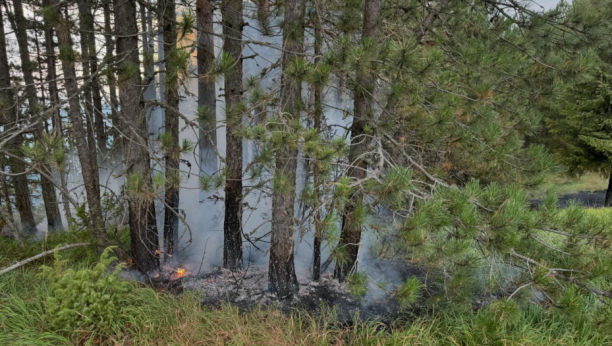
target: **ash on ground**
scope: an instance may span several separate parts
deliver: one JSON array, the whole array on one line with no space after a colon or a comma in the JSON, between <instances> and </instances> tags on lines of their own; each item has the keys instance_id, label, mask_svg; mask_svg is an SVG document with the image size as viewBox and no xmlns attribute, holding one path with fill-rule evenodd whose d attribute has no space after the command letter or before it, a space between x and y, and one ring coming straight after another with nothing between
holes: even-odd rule
<instances>
[{"instance_id":1,"label":"ash on ground","mask_svg":"<svg viewBox=\"0 0 612 346\"><path fill-rule=\"evenodd\" d=\"M335 280L330 273L322 275L319 281L312 281L310 277L298 274L299 293L290 299L280 300L268 290L268 274L266 266L252 266L242 271L233 273L229 270L219 269L211 273L199 274L194 273L173 282L173 286L180 282L181 290L189 290L202 295L203 305L218 306L224 303L228 303L245 311L258 307L275 306L286 312L300 310L315 314L334 309L337 319L341 323L349 323L357 319L364 320L374 320L387 323L398 320L411 319L421 311L418 305L403 309L394 297L394 289L412 276L416 276L426 284L426 273L423 269L403 263L384 261L376 261L363 268L368 275L368 292L365 297L354 297L346 285Z\"/></svg>"}]
</instances>

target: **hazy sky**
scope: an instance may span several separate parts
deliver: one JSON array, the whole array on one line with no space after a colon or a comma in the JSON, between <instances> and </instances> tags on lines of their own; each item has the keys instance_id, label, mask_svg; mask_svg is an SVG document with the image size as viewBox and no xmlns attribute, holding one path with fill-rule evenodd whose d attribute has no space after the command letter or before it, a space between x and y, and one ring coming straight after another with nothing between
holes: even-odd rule
<instances>
[{"instance_id":1,"label":"hazy sky","mask_svg":"<svg viewBox=\"0 0 612 346\"><path fill-rule=\"evenodd\" d=\"M538 4L546 9L550 9L557 5L558 4L560 0L535 0L534 2Z\"/></svg>"}]
</instances>

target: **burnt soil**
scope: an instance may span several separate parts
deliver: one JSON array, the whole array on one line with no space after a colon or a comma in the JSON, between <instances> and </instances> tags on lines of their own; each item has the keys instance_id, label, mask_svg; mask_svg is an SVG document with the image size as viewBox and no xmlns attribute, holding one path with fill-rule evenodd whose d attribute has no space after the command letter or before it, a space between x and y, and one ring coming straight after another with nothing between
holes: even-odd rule
<instances>
[{"instance_id":1,"label":"burnt soil","mask_svg":"<svg viewBox=\"0 0 612 346\"><path fill-rule=\"evenodd\" d=\"M416 276L426 287L422 293L422 302L437 289L432 285L428 285L426 271L422 268L403 261L369 260L367 264L362 264L360 268L368 274L367 294L363 297L354 297L346 285L335 280L330 273L322 275L320 281L312 281L310 277L297 273L300 286L299 293L290 299L280 299L268 290L267 266L251 266L240 272L233 273L220 268L208 273L191 273L179 279L160 276L148 278L134 274L123 272L122 276L152 285L156 289L178 294L190 290L202 296L202 305L217 307L228 303L244 312L257 308L274 307L288 313L295 311L305 311L314 315L333 314L337 322L346 325L350 325L357 321L376 321L388 326L398 321L408 321L424 313L424 304L418 303L409 307L401 307L394 296L395 289L409 278Z\"/></svg>"}]
</instances>

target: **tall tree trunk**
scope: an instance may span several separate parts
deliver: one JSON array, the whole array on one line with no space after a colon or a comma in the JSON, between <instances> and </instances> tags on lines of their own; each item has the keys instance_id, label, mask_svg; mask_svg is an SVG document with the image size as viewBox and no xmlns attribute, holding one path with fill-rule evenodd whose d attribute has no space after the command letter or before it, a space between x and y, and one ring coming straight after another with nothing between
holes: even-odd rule
<instances>
[{"instance_id":1,"label":"tall tree trunk","mask_svg":"<svg viewBox=\"0 0 612 346\"><path fill-rule=\"evenodd\" d=\"M294 264L294 234L295 219L294 215L296 174L298 153L297 143L278 148L276 155L276 178L285 181L288 187L286 191L274 191L272 205L272 216L269 279L269 288L280 297L290 297L298 292L298 284ZM285 73L290 62L303 51L305 0L287 0L285 8L283 30L282 78L281 85L281 110L286 122L285 131L291 131L289 124L299 120L301 105L301 82L287 77Z\"/></svg>"},{"instance_id":2,"label":"tall tree trunk","mask_svg":"<svg viewBox=\"0 0 612 346\"><path fill-rule=\"evenodd\" d=\"M223 267L234 270L241 269L243 260L242 239L242 165L243 158L242 139L240 132L242 117L242 102L243 74L242 51L242 27L243 23L242 0L223 0L221 8L224 40L223 45L223 51L233 57L235 61L232 70L225 74L224 79L226 130L226 174L225 197L224 232Z\"/></svg>"},{"instance_id":3,"label":"tall tree trunk","mask_svg":"<svg viewBox=\"0 0 612 346\"><path fill-rule=\"evenodd\" d=\"M56 16L58 19L55 24L59 47L62 52L60 56L64 78L64 82L69 102L69 107L68 114L72 124L72 134L76 142L77 152L80 164L87 197L91 220L91 225L94 235L101 239L105 239L102 229L102 217L100 199L100 193L98 181L98 174L95 163L88 146L86 135L83 131L83 121L81 113L81 107L79 99L79 89L76 80L74 54L70 37L70 31L69 22L61 11L60 0L52 0L51 4L56 7Z\"/></svg>"},{"instance_id":4,"label":"tall tree trunk","mask_svg":"<svg viewBox=\"0 0 612 346\"><path fill-rule=\"evenodd\" d=\"M139 182L139 184L128 184L128 187L139 189L128 191L129 197L129 220L132 256L135 263L142 272L149 272L159 267L158 250L158 239L155 214L154 201L149 195L151 188L151 175L150 158L147 141L148 137L148 131L141 76L139 72L134 73L134 67L140 67L138 44L138 28L136 18L136 0L114 0L116 41L116 47L118 62L120 97L120 111L119 115L126 139L123 144L124 151L125 167L128 181Z\"/></svg>"},{"instance_id":5,"label":"tall tree trunk","mask_svg":"<svg viewBox=\"0 0 612 346\"><path fill-rule=\"evenodd\" d=\"M43 122L47 119L37 119L39 111L39 107L34 78L34 66L30 60L27 33L27 24L23 13L22 0L13 0L14 10L14 17L15 19L14 28L19 48L20 56L22 63L22 71L26 85L25 90L26 98L28 99L30 115L33 121L40 121L40 123L35 129L35 134L37 138L41 139L43 132ZM55 189L52 183L46 177L40 174L42 194L47 218L48 230L50 231L63 228L58 204L56 198ZM44 163L39 169L49 173L51 172L50 167Z\"/></svg>"},{"instance_id":6,"label":"tall tree trunk","mask_svg":"<svg viewBox=\"0 0 612 346\"><path fill-rule=\"evenodd\" d=\"M105 153L106 147L106 134L102 109L102 98L98 75L98 63L95 37L94 18L91 10L93 3L89 0L78 0L79 12L82 12L81 21L81 27L82 35L85 35L87 39L85 43L88 47L83 47L82 41L83 55L83 59L88 61L89 71L85 72L92 78L91 83L91 106L94 126L95 140L94 145L103 153Z\"/></svg>"},{"instance_id":7,"label":"tall tree trunk","mask_svg":"<svg viewBox=\"0 0 612 346\"><path fill-rule=\"evenodd\" d=\"M612 207L612 173L611 171L609 179L609 183L607 189L605 197L604 207Z\"/></svg>"},{"instance_id":8,"label":"tall tree trunk","mask_svg":"<svg viewBox=\"0 0 612 346\"><path fill-rule=\"evenodd\" d=\"M165 69L166 71L163 83L165 84L164 97L166 106L165 113L165 134L171 136L172 140L172 144L170 148L166 148L166 179L165 202L164 225L164 235L165 253L172 255L175 248L178 244L174 244L178 230L178 215L180 179L179 116L178 112L179 104L179 92L178 77L176 67L171 64L172 57L176 52L177 31L176 28L176 5L174 0L162 0L162 26L164 46L164 57L166 58Z\"/></svg>"},{"instance_id":9,"label":"tall tree trunk","mask_svg":"<svg viewBox=\"0 0 612 346\"><path fill-rule=\"evenodd\" d=\"M90 53L93 37L93 16L87 0L78 0L78 5L80 28L80 35L81 57L83 79L89 84L85 86L83 93L83 100L86 117L86 129L88 146L91 157L91 161L96 172L98 171L97 152L97 146L95 128L95 109L93 101L93 92L94 84L92 79L90 83L91 75L91 65L92 57ZM97 183L99 190L99 176Z\"/></svg>"},{"instance_id":10,"label":"tall tree trunk","mask_svg":"<svg viewBox=\"0 0 612 346\"><path fill-rule=\"evenodd\" d=\"M370 141L365 138L365 129L372 117L369 98L373 90L374 80L369 74L358 72L356 78L359 84L355 86L354 95L354 108L353 121L351 127L351 146L349 152L349 165L348 176L356 180L360 180L365 178L367 174L367 162L363 157ZM351 220L356 209L363 201L363 194L359 189L352 195L343 215L341 235L337 250L343 251L343 261L337 260L334 275L338 280L343 281L354 270L358 255L361 239L361 226ZM379 39L381 35L380 20L381 0L366 0L364 10L362 40L373 39Z\"/></svg>"},{"instance_id":11,"label":"tall tree trunk","mask_svg":"<svg viewBox=\"0 0 612 346\"><path fill-rule=\"evenodd\" d=\"M19 119L18 107L15 98L10 79L10 67L8 62L7 47L5 39L4 25L0 25L0 107L0 120L1 124L12 123L16 124ZM26 235L36 233L36 226L34 220L30 198L30 192L26 175L22 175L12 176L12 181L15 194L15 203L21 219L21 227L20 232ZM23 172L25 168L21 160L11 156L8 160L8 164L12 173ZM9 144L11 153L19 157L22 155L21 148L22 136L18 136ZM2 12L2 8L0 8L0 23L4 23ZM10 207L9 199L7 194L7 205ZM6 180L4 186L7 190Z\"/></svg>"},{"instance_id":12,"label":"tall tree trunk","mask_svg":"<svg viewBox=\"0 0 612 346\"><path fill-rule=\"evenodd\" d=\"M317 281L320 279L321 259L321 248L323 227L321 220L321 210L314 215L315 231L313 245L313 280ZM314 129L320 133L322 129L321 126L321 122L323 114L322 103L323 84L316 84L313 89L314 97ZM315 13L314 51L315 57L314 61L316 66L320 63L322 51L322 30L319 18L319 13ZM315 199L317 204L320 202L320 186L322 181L321 173L316 162L314 165L313 174ZM314 208L318 207L316 204Z\"/></svg>"},{"instance_id":13,"label":"tall tree trunk","mask_svg":"<svg viewBox=\"0 0 612 346\"><path fill-rule=\"evenodd\" d=\"M47 69L47 79L49 91L49 96L52 107L56 107L59 103L59 93L56 79L57 77L54 36L54 31L51 24L45 19L45 50ZM60 108L58 107L53 111L52 118L52 126L53 130L58 136L63 137L62 126L60 112ZM68 226L70 228L72 221L72 216L70 207L70 203L67 196L62 192L62 201ZM61 168L59 171L61 185L64 190L68 191L64 172ZM45 7L49 6L49 0L43 0L42 5ZM62 147L64 144L62 139L62 141Z\"/></svg>"},{"instance_id":14,"label":"tall tree trunk","mask_svg":"<svg viewBox=\"0 0 612 346\"><path fill-rule=\"evenodd\" d=\"M110 131L110 135L113 139L113 143L116 144L119 136L118 128L120 123L117 112L118 108L118 101L116 91L116 83L114 71L107 74L108 81L109 97L111 112L111 120L112 126ZM109 64L113 61L114 42L112 36L113 33L111 25L111 0L103 0L104 14L105 47L105 64Z\"/></svg>"},{"instance_id":15,"label":"tall tree trunk","mask_svg":"<svg viewBox=\"0 0 612 346\"><path fill-rule=\"evenodd\" d=\"M209 0L196 0L197 25L199 33L197 51L197 68L199 77L198 80L198 107L205 107L212 120L200 122L201 129L199 135L199 142L201 157L201 169L206 174L213 175L217 170L217 157L215 147L217 142L216 133L216 96L214 80L209 80L202 77L206 74L214 59L214 42L212 34L214 30L213 25L213 9Z\"/></svg>"}]
</instances>

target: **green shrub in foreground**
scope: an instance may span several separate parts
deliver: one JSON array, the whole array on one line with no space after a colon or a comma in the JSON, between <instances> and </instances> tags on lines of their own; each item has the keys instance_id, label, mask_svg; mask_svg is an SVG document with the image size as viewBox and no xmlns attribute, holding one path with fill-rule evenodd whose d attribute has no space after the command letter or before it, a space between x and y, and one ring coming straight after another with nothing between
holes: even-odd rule
<instances>
[{"instance_id":1,"label":"green shrub in foreground","mask_svg":"<svg viewBox=\"0 0 612 346\"><path fill-rule=\"evenodd\" d=\"M112 248L107 248L101 256L99 261L92 269L86 268L75 270L66 268L67 261L61 259L60 255L56 252L56 259L53 267L43 267L42 276L49 280L51 289L50 294L45 300L45 317L54 328L71 332L78 329L95 332L110 332L114 323L121 322L123 308L132 284L117 277L122 266L118 265L112 273L107 272L107 267L117 259L110 255Z\"/></svg>"}]
</instances>

